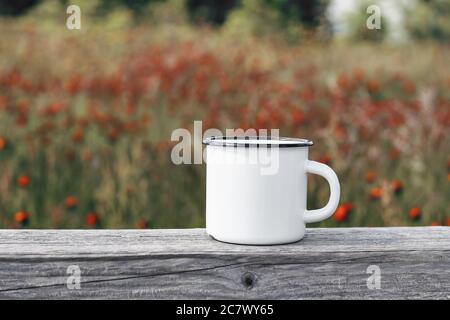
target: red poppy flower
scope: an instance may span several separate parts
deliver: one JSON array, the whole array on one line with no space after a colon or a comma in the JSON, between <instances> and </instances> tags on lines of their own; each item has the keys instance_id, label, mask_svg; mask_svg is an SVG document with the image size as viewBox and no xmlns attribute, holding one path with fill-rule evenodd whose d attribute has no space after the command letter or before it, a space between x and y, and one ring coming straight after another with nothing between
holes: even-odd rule
<instances>
[{"instance_id":1,"label":"red poppy flower","mask_svg":"<svg viewBox=\"0 0 450 320\"><path fill-rule=\"evenodd\" d=\"M445 224L446 226L450 226L450 217L447 217L445 220Z\"/></svg>"},{"instance_id":2,"label":"red poppy flower","mask_svg":"<svg viewBox=\"0 0 450 320\"><path fill-rule=\"evenodd\" d=\"M338 125L335 129L334 131L335 135L336 138L340 140L345 140L347 135L347 131L346 127L342 125Z\"/></svg>"},{"instance_id":3,"label":"red poppy flower","mask_svg":"<svg viewBox=\"0 0 450 320\"><path fill-rule=\"evenodd\" d=\"M395 148L392 148L389 152L389 158L392 160L396 160L398 159L400 155L400 151Z\"/></svg>"},{"instance_id":4,"label":"red poppy flower","mask_svg":"<svg viewBox=\"0 0 450 320\"><path fill-rule=\"evenodd\" d=\"M330 165L331 161L331 156L327 154L320 156L318 160L318 162L328 165Z\"/></svg>"},{"instance_id":5,"label":"red poppy flower","mask_svg":"<svg viewBox=\"0 0 450 320\"><path fill-rule=\"evenodd\" d=\"M402 192L403 188L403 186L400 180L396 179L391 182L391 186L394 193L398 195L399 194Z\"/></svg>"},{"instance_id":6,"label":"red poppy flower","mask_svg":"<svg viewBox=\"0 0 450 320\"><path fill-rule=\"evenodd\" d=\"M73 196L68 196L64 201L66 208L71 209L72 209L76 207L78 203L77 199Z\"/></svg>"},{"instance_id":7,"label":"red poppy flower","mask_svg":"<svg viewBox=\"0 0 450 320\"><path fill-rule=\"evenodd\" d=\"M16 118L16 125L19 127L23 127L27 125L28 123L28 116L25 114L19 114Z\"/></svg>"},{"instance_id":8,"label":"red poppy flower","mask_svg":"<svg viewBox=\"0 0 450 320\"><path fill-rule=\"evenodd\" d=\"M372 171L368 171L365 176L365 180L369 183L373 183L374 182L376 178L376 174Z\"/></svg>"},{"instance_id":9,"label":"red poppy flower","mask_svg":"<svg viewBox=\"0 0 450 320\"><path fill-rule=\"evenodd\" d=\"M72 139L75 143L79 143L83 142L84 137L83 130L81 129L76 129L72 135Z\"/></svg>"},{"instance_id":10,"label":"red poppy flower","mask_svg":"<svg viewBox=\"0 0 450 320\"><path fill-rule=\"evenodd\" d=\"M353 207L354 206L350 203L344 203L337 208L333 216L333 220L337 222L343 222L347 220L348 216L348 215L351 211Z\"/></svg>"},{"instance_id":11,"label":"red poppy flower","mask_svg":"<svg viewBox=\"0 0 450 320\"><path fill-rule=\"evenodd\" d=\"M414 84L410 81L409 80L405 80L402 84L403 91L408 94L414 94L416 92L416 88Z\"/></svg>"},{"instance_id":12,"label":"red poppy flower","mask_svg":"<svg viewBox=\"0 0 450 320\"><path fill-rule=\"evenodd\" d=\"M355 69L353 72L353 79L358 82L360 82L364 80L364 71L361 69Z\"/></svg>"},{"instance_id":13,"label":"red poppy flower","mask_svg":"<svg viewBox=\"0 0 450 320\"><path fill-rule=\"evenodd\" d=\"M95 212L91 212L87 214L86 219L86 224L91 227L93 227L97 226L99 220L97 214Z\"/></svg>"},{"instance_id":14,"label":"red poppy flower","mask_svg":"<svg viewBox=\"0 0 450 320\"><path fill-rule=\"evenodd\" d=\"M45 110L45 114L49 116L54 116L61 112L63 110L64 106L64 104L62 103L56 102L48 105Z\"/></svg>"},{"instance_id":15,"label":"red poppy flower","mask_svg":"<svg viewBox=\"0 0 450 320\"><path fill-rule=\"evenodd\" d=\"M115 142L119 139L120 135L120 130L116 128L109 130L108 135L108 139L109 137L110 142Z\"/></svg>"},{"instance_id":16,"label":"red poppy flower","mask_svg":"<svg viewBox=\"0 0 450 320\"><path fill-rule=\"evenodd\" d=\"M373 80L368 80L366 84L367 90L371 93L377 93L380 89L380 83L379 85L378 81L371 79Z\"/></svg>"},{"instance_id":17,"label":"red poppy flower","mask_svg":"<svg viewBox=\"0 0 450 320\"><path fill-rule=\"evenodd\" d=\"M421 216L421 211L418 207L414 207L410 209L408 213L408 217L413 220L418 220Z\"/></svg>"},{"instance_id":18,"label":"red poppy flower","mask_svg":"<svg viewBox=\"0 0 450 320\"><path fill-rule=\"evenodd\" d=\"M7 144L7 140L3 137L0 136L0 151L4 150L5 148L6 150Z\"/></svg>"},{"instance_id":19,"label":"red poppy flower","mask_svg":"<svg viewBox=\"0 0 450 320\"><path fill-rule=\"evenodd\" d=\"M381 198L382 194L381 188L377 187L375 187L371 189L369 193L369 196L371 200L377 200Z\"/></svg>"},{"instance_id":20,"label":"red poppy flower","mask_svg":"<svg viewBox=\"0 0 450 320\"><path fill-rule=\"evenodd\" d=\"M139 229L143 229L147 228L147 221L143 218L139 218L137 222L137 226Z\"/></svg>"},{"instance_id":21,"label":"red poppy flower","mask_svg":"<svg viewBox=\"0 0 450 320\"><path fill-rule=\"evenodd\" d=\"M336 82L339 88L343 90L345 90L349 87L350 83L350 82L348 78L345 74L341 74L336 78Z\"/></svg>"},{"instance_id":22,"label":"red poppy flower","mask_svg":"<svg viewBox=\"0 0 450 320\"><path fill-rule=\"evenodd\" d=\"M14 218L15 222L22 224L24 224L28 222L29 218L29 213L26 211L19 211L15 213Z\"/></svg>"},{"instance_id":23,"label":"red poppy flower","mask_svg":"<svg viewBox=\"0 0 450 320\"><path fill-rule=\"evenodd\" d=\"M304 123L305 119L303 112L297 109L293 109L292 108L291 113L292 122L294 126L298 126Z\"/></svg>"},{"instance_id":24,"label":"red poppy flower","mask_svg":"<svg viewBox=\"0 0 450 320\"><path fill-rule=\"evenodd\" d=\"M30 183L30 179L29 177L25 175L22 175L18 177L17 182L18 186L22 188L26 188L29 184Z\"/></svg>"}]
</instances>

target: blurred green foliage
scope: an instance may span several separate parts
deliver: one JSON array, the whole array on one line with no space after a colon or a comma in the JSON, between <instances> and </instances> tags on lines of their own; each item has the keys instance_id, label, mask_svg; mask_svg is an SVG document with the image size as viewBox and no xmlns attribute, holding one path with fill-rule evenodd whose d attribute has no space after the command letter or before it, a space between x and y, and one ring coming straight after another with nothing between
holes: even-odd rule
<instances>
[{"instance_id":1,"label":"blurred green foliage","mask_svg":"<svg viewBox=\"0 0 450 320\"><path fill-rule=\"evenodd\" d=\"M282 20L280 14L273 8L269 7L259 0L242 0L239 9L234 10L229 16L223 28L224 32L233 36L238 35L243 38L251 36L261 36L281 32L281 22Z\"/></svg>"},{"instance_id":2,"label":"blurred green foliage","mask_svg":"<svg viewBox=\"0 0 450 320\"><path fill-rule=\"evenodd\" d=\"M282 21L286 22L295 21L309 27L314 27L318 25L329 0L258 0L261 4L269 10L274 10L278 12ZM223 24L226 20L228 15L232 10L242 8L244 0L218 0L214 1L208 0L184 0L187 13L193 22L209 23L219 25ZM157 2L162 2L167 0L100 0L98 3L98 9L100 13L105 13L119 7L123 7L132 11L135 16L139 16L144 12L147 6ZM24 13L42 0L18 0L14 1L0 0L0 13L7 15L19 15ZM68 0L59 0L64 4L69 4Z\"/></svg>"},{"instance_id":3,"label":"blurred green foliage","mask_svg":"<svg viewBox=\"0 0 450 320\"><path fill-rule=\"evenodd\" d=\"M243 39L254 36L259 37L263 36L274 37L295 43L304 42L310 39L318 40L327 39L331 36L331 31L329 27L328 21L326 21L324 12L320 15L308 18L306 22L301 21L300 7L295 7L295 2L290 3L293 7L288 11L287 1L262 0L241 0L241 5L236 9L232 11L223 27L224 33Z\"/></svg>"},{"instance_id":4,"label":"blurred green foliage","mask_svg":"<svg viewBox=\"0 0 450 320\"><path fill-rule=\"evenodd\" d=\"M25 13L40 2L40 0L13 0L15 1L7 0L0 0L0 15L5 16L17 16Z\"/></svg>"},{"instance_id":5,"label":"blurred green foliage","mask_svg":"<svg viewBox=\"0 0 450 320\"><path fill-rule=\"evenodd\" d=\"M84 9L82 13L86 14L85 7L93 9L88 12L95 16L121 12L120 16L129 16L130 21L142 22L144 18L149 21L160 21L161 12L164 19L172 21L174 17L182 17L192 24L208 24L218 26L223 26L224 31L231 34L256 36L276 34L287 39L303 40L311 35L317 38L329 39L332 34L327 11L332 0L175 0L94 0L88 1L78 0L77 4ZM392 26L392 30L396 28L402 28L411 39L416 40L432 39L443 43L448 43L450 38L450 7L447 0L418 0L396 5L403 14L402 26ZM376 0L371 1L363 0L357 2L358 8L345 17L346 29L345 36L352 41L361 41L382 42L390 32L386 15L382 11L381 20L381 30L370 30L365 23L370 15L367 11L368 6L381 3ZM0 0L0 16L11 16L15 17L26 14L30 9L44 7L48 9L58 4L65 6L73 2L66 0Z\"/></svg>"},{"instance_id":6,"label":"blurred green foliage","mask_svg":"<svg viewBox=\"0 0 450 320\"><path fill-rule=\"evenodd\" d=\"M306 27L315 27L319 26L322 17L324 13L329 2L328 0L263 0L262 2L266 5L274 9L278 12L285 23L293 21L303 24Z\"/></svg>"},{"instance_id":7,"label":"blurred green foliage","mask_svg":"<svg viewBox=\"0 0 450 320\"><path fill-rule=\"evenodd\" d=\"M405 27L409 35L414 39L420 40L431 39L441 42L450 42L450 4L448 0L421 0L414 6L405 8Z\"/></svg>"},{"instance_id":8,"label":"blurred green foliage","mask_svg":"<svg viewBox=\"0 0 450 320\"><path fill-rule=\"evenodd\" d=\"M268 11L275 11L279 18L278 24L280 21L285 26L294 21L308 27L317 27L319 24L329 1L327 0L259 0L250 4L255 7L263 8ZM222 0L218 1L202 0L186 0L187 9L191 18L195 21L199 21L208 22L216 24L223 24L231 11L249 7L249 1L241 0Z\"/></svg>"},{"instance_id":9,"label":"blurred green foliage","mask_svg":"<svg viewBox=\"0 0 450 320\"><path fill-rule=\"evenodd\" d=\"M101 0L98 6L98 10L103 13L106 13L118 7L123 7L131 10L134 15L138 17L145 11L144 9L149 5L154 3L164 1L162 0Z\"/></svg>"},{"instance_id":10,"label":"blurred green foliage","mask_svg":"<svg viewBox=\"0 0 450 320\"><path fill-rule=\"evenodd\" d=\"M216 24L223 24L226 20L228 13L233 9L241 3L237 0L223 0L219 1L201 0L186 0L186 8L192 21L197 22L206 22Z\"/></svg>"}]
</instances>

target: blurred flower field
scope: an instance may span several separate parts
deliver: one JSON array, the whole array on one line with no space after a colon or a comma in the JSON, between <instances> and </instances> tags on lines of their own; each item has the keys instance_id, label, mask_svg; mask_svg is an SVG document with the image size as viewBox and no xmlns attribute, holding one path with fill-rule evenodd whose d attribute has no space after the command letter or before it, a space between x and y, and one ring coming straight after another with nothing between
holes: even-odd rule
<instances>
[{"instance_id":1,"label":"blurred flower field","mask_svg":"<svg viewBox=\"0 0 450 320\"><path fill-rule=\"evenodd\" d=\"M86 28L77 33L63 28L51 31L32 24L1 21L0 56L0 228L163 228L200 227L204 225L205 169L203 165L173 165L170 158L172 130L182 127L192 130L194 120L203 120L203 128L280 128L280 135L308 138L315 142L309 158L329 164L338 172L342 188L341 204L333 218L316 225L327 226L375 226L450 225L450 49L447 45L410 43L400 46L385 44L303 43L293 45L271 38L251 38L241 41L208 28L181 30L153 29L140 26L121 29ZM324 181L317 177L310 177L308 208L323 206L329 194Z\"/></svg>"}]
</instances>

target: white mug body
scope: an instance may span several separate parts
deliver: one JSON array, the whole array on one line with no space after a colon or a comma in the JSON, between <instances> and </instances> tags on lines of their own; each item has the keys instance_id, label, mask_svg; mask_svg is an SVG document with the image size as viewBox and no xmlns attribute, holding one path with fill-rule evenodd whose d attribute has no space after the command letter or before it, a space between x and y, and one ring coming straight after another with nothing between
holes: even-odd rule
<instances>
[{"instance_id":1,"label":"white mug body","mask_svg":"<svg viewBox=\"0 0 450 320\"><path fill-rule=\"evenodd\" d=\"M260 245L285 244L298 241L305 236L305 215L307 215L307 174L309 161L308 156L309 147L275 147L277 148L208 145L206 152L207 169L206 180L206 229L208 234L220 241L239 244ZM328 216L332 214L335 208L328 206L328 211L333 210Z\"/></svg>"},{"instance_id":2,"label":"white mug body","mask_svg":"<svg viewBox=\"0 0 450 320\"><path fill-rule=\"evenodd\" d=\"M207 181L206 224L207 232L217 240L234 243L255 244L273 244L293 242L300 240L305 234L305 225L302 218L303 212L306 208L306 199L307 181L304 167L300 164L308 158L308 148L278 148L278 167L273 174L264 174L263 168L268 165L259 161L251 162L248 158L248 152L263 151L262 149L238 147L207 146L207 159L217 156L221 159L227 159L232 161L212 161L207 163ZM275 148L266 150L273 153ZM235 156L236 162L232 160Z\"/></svg>"}]
</instances>

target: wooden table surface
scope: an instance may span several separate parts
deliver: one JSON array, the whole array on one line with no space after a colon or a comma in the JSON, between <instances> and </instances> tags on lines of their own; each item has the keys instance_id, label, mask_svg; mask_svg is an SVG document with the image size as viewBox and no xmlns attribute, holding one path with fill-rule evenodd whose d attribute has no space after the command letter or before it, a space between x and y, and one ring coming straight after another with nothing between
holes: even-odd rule
<instances>
[{"instance_id":1,"label":"wooden table surface","mask_svg":"<svg viewBox=\"0 0 450 320\"><path fill-rule=\"evenodd\" d=\"M402 228L309 228L304 239L294 244L270 246L246 246L221 243L210 238L203 229L123 230L0 230L0 299L200 299L417 299L421 298L450 299L450 227L406 227Z\"/></svg>"}]
</instances>

